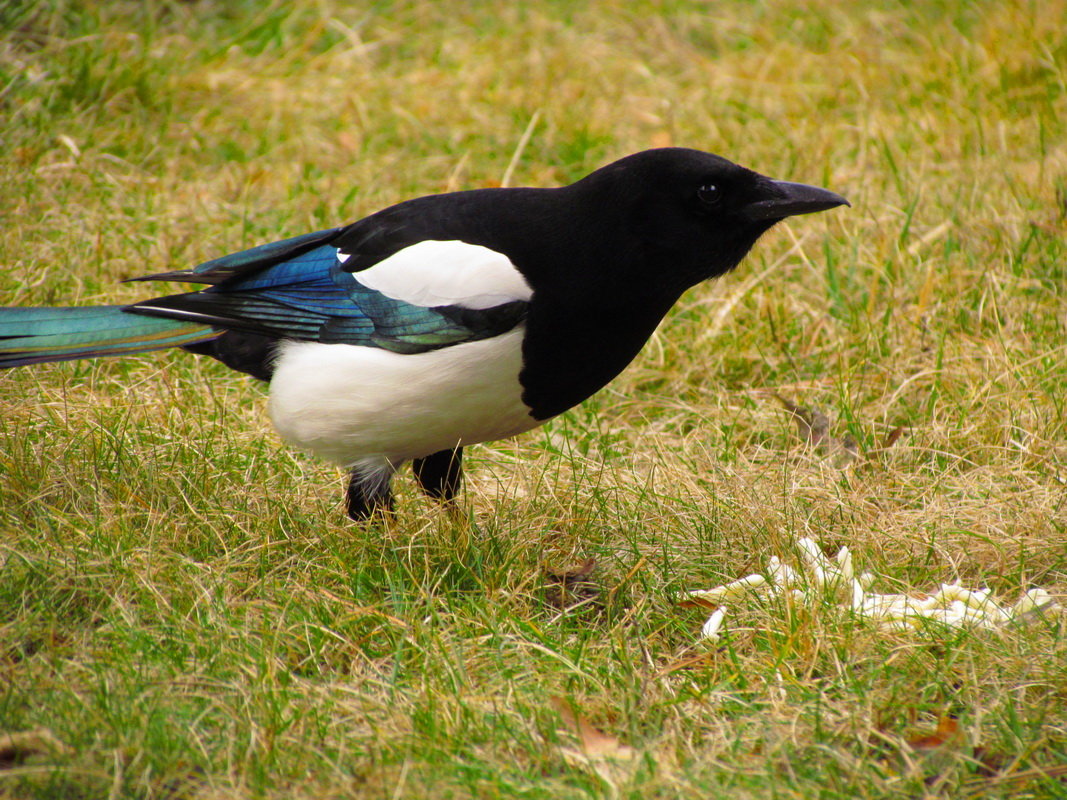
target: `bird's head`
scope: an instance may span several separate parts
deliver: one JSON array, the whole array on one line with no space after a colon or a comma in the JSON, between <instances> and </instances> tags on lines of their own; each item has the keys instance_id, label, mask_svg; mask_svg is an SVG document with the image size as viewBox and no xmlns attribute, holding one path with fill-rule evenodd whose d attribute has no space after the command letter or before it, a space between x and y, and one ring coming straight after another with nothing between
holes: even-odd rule
<instances>
[{"instance_id":1,"label":"bird's head","mask_svg":"<svg viewBox=\"0 0 1067 800\"><path fill-rule=\"evenodd\" d=\"M603 167L573 186L595 194L602 209L637 236L644 265L654 264L662 279L674 285L679 292L700 281L722 274L736 266L763 232L786 217L827 210L848 203L845 198L824 188L772 179L712 154L685 148L662 148L640 152Z\"/></svg>"}]
</instances>

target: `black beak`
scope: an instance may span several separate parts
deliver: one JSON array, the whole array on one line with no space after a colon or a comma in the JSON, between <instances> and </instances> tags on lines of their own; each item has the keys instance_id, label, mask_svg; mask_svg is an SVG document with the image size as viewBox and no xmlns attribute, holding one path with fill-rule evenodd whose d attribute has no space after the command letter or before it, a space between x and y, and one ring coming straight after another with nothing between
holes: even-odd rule
<instances>
[{"instance_id":1,"label":"black beak","mask_svg":"<svg viewBox=\"0 0 1067 800\"><path fill-rule=\"evenodd\" d=\"M782 181L768 180L769 187L762 199L747 205L744 210L745 215L752 221L769 220L778 220L790 216L819 212L843 205L851 206L845 198L829 190L805 184Z\"/></svg>"}]
</instances>

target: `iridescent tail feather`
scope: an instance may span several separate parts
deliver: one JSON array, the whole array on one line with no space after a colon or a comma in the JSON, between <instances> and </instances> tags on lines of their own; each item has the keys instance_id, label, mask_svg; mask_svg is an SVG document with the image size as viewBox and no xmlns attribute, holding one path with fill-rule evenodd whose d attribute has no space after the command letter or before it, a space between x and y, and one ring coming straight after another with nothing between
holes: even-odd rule
<instances>
[{"instance_id":1,"label":"iridescent tail feather","mask_svg":"<svg viewBox=\"0 0 1067 800\"><path fill-rule=\"evenodd\" d=\"M207 341L218 336L220 331L209 326L177 320L152 317L126 311L124 306L92 306L88 307L55 307L0 308L0 368L47 362L138 353Z\"/></svg>"}]
</instances>

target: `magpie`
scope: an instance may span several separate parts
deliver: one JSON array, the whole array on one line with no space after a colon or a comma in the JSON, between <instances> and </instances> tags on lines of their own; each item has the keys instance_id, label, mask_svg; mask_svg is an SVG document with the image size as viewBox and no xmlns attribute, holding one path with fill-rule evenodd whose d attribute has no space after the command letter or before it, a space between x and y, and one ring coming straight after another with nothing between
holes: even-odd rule
<instances>
[{"instance_id":1,"label":"magpie","mask_svg":"<svg viewBox=\"0 0 1067 800\"><path fill-rule=\"evenodd\" d=\"M417 483L432 498L451 501L460 486L463 447L525 432L578 404L607 384L631 362L671 307L690 286L733 270L764 232L785 218L849 204L841 195L814 186L771 179L718 156L687 148L659 148L630 155L559 188L486 188L419 197L388 207L349 225L269 243L185 269L131 279L196 283L207 288L124 305L52 308L0 308L0 367L143 352L175 346L207 356L270 384L269 414L283 440L348 469L347 514L358 521L392 509L391 477L410 460Z\"/></svg>"}]
</instances>

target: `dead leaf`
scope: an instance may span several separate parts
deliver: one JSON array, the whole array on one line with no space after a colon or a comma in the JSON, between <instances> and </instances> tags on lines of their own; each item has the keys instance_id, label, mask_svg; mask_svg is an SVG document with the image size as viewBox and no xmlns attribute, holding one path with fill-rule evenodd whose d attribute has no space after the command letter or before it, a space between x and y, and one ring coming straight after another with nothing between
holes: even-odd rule
<instances>
[{"instance_id":1,"label":"dead leaf","mask_svg":"<svg viewBox=\"0 0 1067 800\"><path fill-rule=\"evenodd\" d=\"M590 557L577 566L567 569L560 570L550 567L545 568L546 573L562 582L574 581L588 577L592 572L596 566L596 562L595 558Z\"/></svg>"},{"instance_id":2,"label":"dead leaf","mask_svg":"<svg viewBox=\"0 0 1067 800\"><path fill-rule=\"evenodd\" d=\"M964 737L957 720L950 717L941 717L934 733L914 736L906 740L908 745L916 751L929 751L947 747L957 747L963 744Z\"/></svg>"},{"instance_id":3,"label":"dead leaf","mask_svg":"<svg viewBox=\"0 0 1067 800\"><path fill-rule=\"evenodd\" d=\"M884 450L893 446L903 434L906 429L902 426L898 426L888 433L880 449Z\"/></svg>"},{"instance_id":4,"label":"dead leaf","mask_svg":"<svg viewBox=\"0 0 1067 800\"><path fill-rule=\"evenodd\" d=\"M891 430L885 437L881 445L869 451L866 455L870 458L885 452L893 446L903 435L908 430L903 426L898 426Z\"/></svg>"},{"instance_id":5,"label":"dead leaf","mask_svg":"<svg viewBox=\"0 0 1067 800\"><path fill-rule=\"evenodd\" d=\"M961 762L971 760L966 738L957 720L949 716L941 716L934 731L918 732L904 739L886 731L880 725L871 732L883 743L878 748L890 769L897 773L920 777L930 786L954 775ZM917 708L909 707L905 710L913 723L917 714Z\"/></svg>"},{"instance_id":6,"label":"dead leaf","mask_svg":"<svg viewBox=\"0 0 1067 800\"><path fill-rule=\"evenodd\" d=\"M774 397L782 404L784 408L792 413L798 430L799 437L804 441L816 447L820 446L827 438L829 434L829 420L827 416L816 409L811 409L797 405L775 392Z\"/></svg>"},{"instance_id":7,"label":"dead leaf","mask_svg":"<svg viewBox=\"0 0 1067 800\"><path fill-rule=\"evenodd\" d=\"M64 754L71 750L64 744L47 728L37 728L29 730L5 734L0 734L0 769L8 769L20 764L29 758L37 755Z\"/></svg>"},{"instance_id":8,"label":"dead leaf","mask_svg":"<svg viewBox=\"0 0 1067 800\"><path fill-rule=\"evenodd\" d=\"M677 600L676 605L681 608L698 608L712 610L717 610L722 603L709 600L696 596L691 595L683 599Z\"/></svg>"},{"instance_id":9,"label":"dead leaf","mask_svg":"<svg viewBox=\"0 0 1067 800\"><path fill-rule=\"evenodd\" d=\"M577 565L566 569L560 569L545 567L544 571L551 582L546 588L545 597L548 603L560 609L568 609L581 604L597 603L601 593L601 587L590 577L596 566L596 559L591 557Z\"/></svg>"},{"instance_id":10,"label":"dead leaf","mask_svg":"<svg viewBox=\"0 0 1067 800\"><path fill-rule=\"evenodd\" d=\"M552 705L560 715L565 724L578 736L583 754L590 759L603 759L630 760L636 755L636 751L616 738L598 729L587 720L574 712L569 702L558 696L550 697Z\"/></svg>"},{"instance_id":11,"label":"dead leaf","mask_svg":"<svg viewBox=\"0 0 1067 800\"><path fill-rule=\"evenodd\" d=\"M835 467L843 468L859 459L861 454L856 440L850 435L841 438L831 437L829 417L817 409L800 406L785 398L776 392L772 395L791 413L797 426L799 438L821 452L825 452Z\"/></svg>"}]
</instances>

